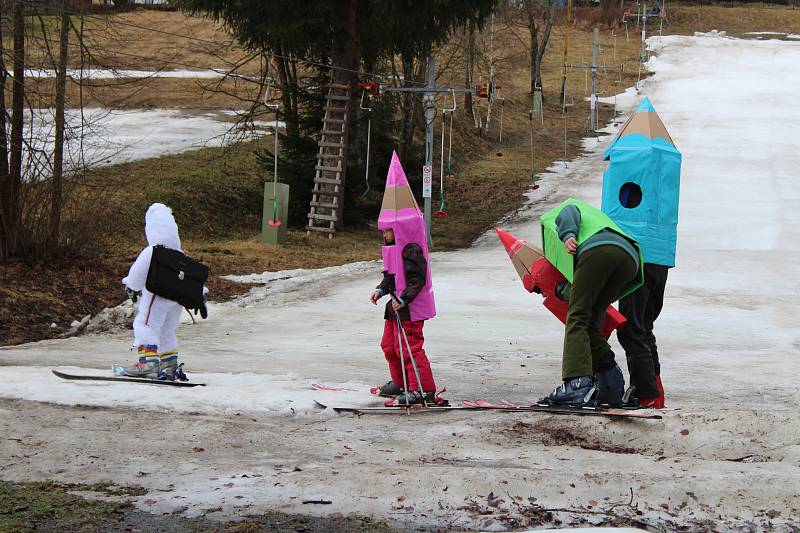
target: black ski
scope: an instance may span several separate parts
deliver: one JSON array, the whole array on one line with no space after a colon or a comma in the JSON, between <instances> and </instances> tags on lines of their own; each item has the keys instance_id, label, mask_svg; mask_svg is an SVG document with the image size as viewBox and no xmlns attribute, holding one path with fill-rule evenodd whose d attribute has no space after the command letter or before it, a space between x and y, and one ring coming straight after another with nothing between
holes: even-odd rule
<instances>
[{"instance_id":1,"label":"black ski","mask_svg":"<svg viewBox=\"0 0 800 533\"><path fill-rule=\"evenodd\" d=\"M125 377L85 375L76 375L63 373L56 370L52 370L53 374L62 379L69 380L75 380L106 381L155 385L171 386L176 387L190 387L205 386L205 383L198 383L182 381L155 380L153 379Z\"/></svg>"},{"instance_id":2,"label":"black ski","mask_svg":"<svg viewBox=\"0 0 800 533\"><path fill-rule=\"evenodd\" d=\"M349 407L335 406L329 407L338 413L367 414L401 414L443 412L456 410L461 411L485 411L490 410L506 412L518 412L581 416L600 416L616 418L632 418L654 420L662 420L662 415L642 410L600 408L596 407L547 406L539 405L517 406L479 406L472 404L468 406L463 405L437 406L414 406L410 407L396 406L370 407ZM328 406L316 401L317 406L327 410Z\"/></svg>"}]
</instances>

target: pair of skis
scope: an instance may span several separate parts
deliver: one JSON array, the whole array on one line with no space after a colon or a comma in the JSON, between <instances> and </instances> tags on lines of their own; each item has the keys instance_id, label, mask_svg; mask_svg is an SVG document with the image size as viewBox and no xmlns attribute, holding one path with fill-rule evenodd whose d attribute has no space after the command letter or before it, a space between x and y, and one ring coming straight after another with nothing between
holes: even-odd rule
<instances>
[{"instance_id":1,"label":"pair of skis","mask_svg":"<svg viewBox=\"0 0 800 533\"><path fill-rule=\"evenodd\" d=\"M503 401L499 403L495 403L482 400L464 400L458 405L439 405L435 404L404 406L361 407L331 406L315 401L318 407L325 409L329 408L338 413L349 413L358 415L373 414L399 414L428 413L452 411L474 411L493 410L507 412L519 412L564 415L589 416L600 416L616 418L632 418L654 420L662 419L662 415L649 410L585 406L563 406L532 404L520 404ZM331 391L354 390L330 387L316 383L311 385L315 390Z\"/></svg>"},{"instance_id":2,"label":"pair of skis","mask_svg":"<svg viewBox=\"0 0 800 533\"><path fill-rule=\"evenodd\" d=\"M602 416L616 418L631 418L655 420L662 419L661 415L650 411L630 409L621 409L583 406L579 407L565 406L554 406L534 404L518 404L504 401L499 403L494 403L483 400L464 400L458 405L418 405L408 406L357 407L333 406L329 407L337 413L368 414L403 414L454 411L472 411L495 410L506 412L522 412L564 415L591 416ZM69 380L80 380L122 382L179 387L190 387L205 386L204 383L158 380L138 378L89 375L76 375L52 370L53 374L62 379ZM355 389L347 389L335 387L330 387L315 383L311 385L315 390L330 391L355 391ZM323 409L330 408L325 404L315 401L318 406Z\"/></svg>"}]
</instances>

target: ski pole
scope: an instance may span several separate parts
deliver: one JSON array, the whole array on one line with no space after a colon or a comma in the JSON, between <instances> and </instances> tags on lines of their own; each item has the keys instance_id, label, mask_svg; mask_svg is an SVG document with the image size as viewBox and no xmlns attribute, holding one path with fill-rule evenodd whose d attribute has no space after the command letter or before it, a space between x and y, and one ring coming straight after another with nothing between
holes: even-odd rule
<instances>
[{"instance_id":1,"label":"ski pole","mask_svg":"<svg viewBox=\"0 0 800 533\"><path fill-rule=\"evenodd\" d=\"M404 394L408 392L406 369L404 361L403 350L401 339L401 332L402 328L401 324L399 320L399 316L395 310L396 319L398 318L397 322L398 330L398 345L400 352L401 366L403 381L403 388ZM391 297L394 299L394 296Z\"/></svg>"},{"instance_id":2,"label":"ski pole","mask_svg":"<svg viewBox=\"0 0 800 533\"><path fill-rule=\"evenodd\" d=\"M397 321L399 330L402 334L407 348L409 353L409 357L417 379L419 392L420 391L424 397L424 391L422 390L422 386L421 377L416 363L411 350L410 343L404 330L402 326L401 320L398 311L395 311ZM402 352L402 344L401 346L401 354Z\"/></svg>"},{"instance_id":3,"label":"ski pole","mask_svg":"<svg viewBox=\"0 0 800 533\"><path fill-rule=\"evenodd\" d=\"M399 331L398 336L398 341L400 345L401 355L401 365L402 363L402 358L403 344L400 339L400 334L405 340L405 344L409 352L409 358L416 376L418 384L418 390L423 393L422 388L420 375L415 361L412 353L411 352L410 345L402 325L401 321L397 312L395 312ZM408 394L409 391L406 389ZM404 369L405 372L405 366Z\"/></svg>"}]
</instances>

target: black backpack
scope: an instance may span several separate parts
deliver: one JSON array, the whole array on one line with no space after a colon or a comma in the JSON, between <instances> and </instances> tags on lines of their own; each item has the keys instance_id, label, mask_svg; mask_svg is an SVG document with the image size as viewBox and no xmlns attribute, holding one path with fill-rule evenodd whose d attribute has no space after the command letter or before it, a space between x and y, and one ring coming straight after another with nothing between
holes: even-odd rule
<instances>
[{"instance_id":1,"label":"black backpack","mask_svg":"<svg viewBox=\"0 0 800 533\"><path fill-rule=\"evenodd\" d=\"M146 288L152 293L177 302L187 309L200 309L204 307L204 301L203 286L208 277L208 267L177 250L158 245L153 247L153 253L146 281Z\"/></svg>"}]
</instances>

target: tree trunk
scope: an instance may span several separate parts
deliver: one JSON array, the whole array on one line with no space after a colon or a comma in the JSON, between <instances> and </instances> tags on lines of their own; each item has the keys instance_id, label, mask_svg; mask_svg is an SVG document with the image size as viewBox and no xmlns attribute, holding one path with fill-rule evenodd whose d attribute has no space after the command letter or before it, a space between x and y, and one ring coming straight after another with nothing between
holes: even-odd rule
<instances>
[{"instance_id":1,"label":"tree trunk","mask_svg":"<svg viewBox=\"0 0 800 533\"><path fill-rule=\"evenodd\" d=\"M65 98L69 27L70 29L70 18L67 11L68 7L68 0L63 0L62 9L60 35L60 44L56 82L55 109L55 140L53 164L53 184L51 202L51 233L50 237L51 243L57 245L60 229L63 189L63 163L65 119Z\"/></svg>"},{"instance_id":2,"label":"tree trunk","mask_svg":"<svg viewBox=\"0 0 800 533\"><path fill-rule=\"evenodd\" d=\"M22 163L24 108L25 35L24 2L14 2L12 18L13 38L13 56L12 113L11 118L9 186L6 192L7 196L6 225L7 232L5 236L4 250L7 257L16 253L20 215L19 210L19 201L22 178Z\"/></svg>"},{"instance_id":3,"label":"tree trunk","mask_svg":"<svg viewBox=\"0 0 800 533\"><path fill-rule=\"evenodd\" d=\"M542 97L544 101L544 96L542 83L541 72L542 63L551 32L555 14L555 4L550 0L546 0L547 8L547 12L544 31L540 42L536 50L535 67L536 65L535 73L534 86L540 88L542 91Z\"/></svg>"},{"instance_id":4,"label":"tree trunk","mask_svg":"<svg viewBox=\"0 0 800 533\"><path fill-rule=\"evenodd\" d=\"M280 57L275 57L276 67L281 89L281 97L286 128L287 137L295 142L299 142L300 137L299 122L298 117L294 103L296 100L293 95L297 88L293 87L290 66L282 47L279 51Z\"/></svg>"},{"instance_id":5,"label":"tree trunk","mask_svg":"<svg viewBox=\"0 0 800 533\"><path fill-rule=\"evenodd\" d=\"M413 135L413 128L415 105L415 97L414 93L407 93L401 93L401 127L399 143L399 156L401 160L405 160L411 146ZM403 86L410 86L415 75L414 62L414 56L410 53L402 52L401 57L403 72Z\"/></svg>"},{"instance_id":6,"label":"tree trunk","mask_svg":"<svg viewBox=\"0 0 800 533\"><path fill-rule=\"evenodd\" d=\"M358 6L359 0L347 0L344 8L343 33L343 41L337 64L344 68L336 71L336 78L339 83L352 87L359 81L360 52L358 29ZM353 92L351 91L350 111L346 114L343 140L345 147L344 161L342 163L343 170L340 174L343 188L338 200L337 219L335 225L337 229L342 229L344 225L346 179L348 154L350 150L349 135L357 103L353 100Z\"/></svg>"},{"instance_id":7,"label":"tree trunk","mask_svg":"<svg viewBox=\"0 0 800 533\"><path fill-rule=\"evenodd\" d=\"M527 0L526 4L528 19L528 26L530 38L530 48L529 52L530 60L530 95L534 93L537 86L537 81L540 77L540 63L537 61L538 57L538 29L536 19L534 0Z\"/></svg>"},{"instance_id":8,"label":"tree trunk","mask_svg":"<svg viewBox=\"0 0 800 533\"><path fill-rule=\"evenodd\" d=\"M475 57L475 29L473 21L468 21L468 30L466 52L466 68L465 87L475 87L474 73ZM479 127L473 104L473 93L467 92L464 97L464 105L465 111L473 120L476 129Z\"/></svg>"},{"instance_id":9,"label":"tree trunk","mask_svg":"<svg viewBox=\"0 0 800 533\"><path fill-rule=\"evenodd\" d=\"M490 21L490 33L489 56L489 81L490 85L487 100L486 120L483 126L482 135L488 136L493 106L494 94L493 86L495 69L494 54L494 38L495 34L494 25L494 13L492 13Z\"/></svg>"},{"instance_id":10,"label":"tree trunk","mask_svg":"<svg viewBox=\"0 0 800 533\"><path fill-rule=\"evenodd\" d=\"M9 166L8 162L9 150L6 128L5 84L7 79L7 71L4 60L5 54L3 43L2 19L0 16L0 262L6 258L6 236L8 235L7 218L8 210L9 206L8 202L9 198L8 193L10 185ZM0 0L0 14L6 9L5 0Z\"/></svg>"},{"instance_id":11,"label":"tree trunk","mask_svg":"<svg viewBox=\"0 0 800 533\"><path fill-rule=\"evenodd\" d=\"M358 82L358 69L360 61L360 50L358 42L358 28L357 24L358 4L358 0L348 0L346 10L344 17L344 38L338 64L348 70L336 70L336 78L339 83L347 84L349 85Z\"/></svg>"}]
</instances>

